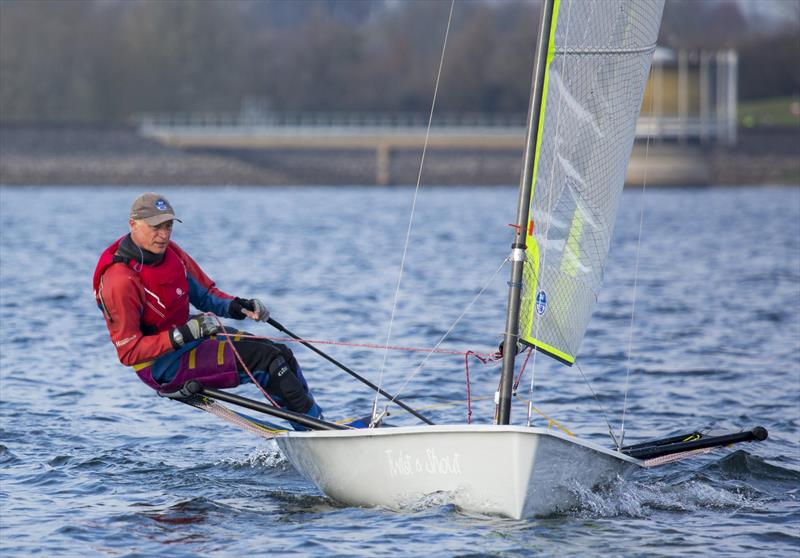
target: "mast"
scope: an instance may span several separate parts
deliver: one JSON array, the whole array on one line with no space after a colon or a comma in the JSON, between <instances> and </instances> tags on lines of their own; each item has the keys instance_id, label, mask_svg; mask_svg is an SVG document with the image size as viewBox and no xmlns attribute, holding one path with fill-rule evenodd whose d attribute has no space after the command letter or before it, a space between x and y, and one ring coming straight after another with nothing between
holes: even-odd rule
<instances>
[{"instance_id":1,"label":"mast","mask_svg":"<svg viewBox=\"0 0 800 558\"><path fill-rule=\"evenodd\" d=\"M511 255L512 264L507 309L505 334L503 344L503 362L498 403L499 409L497 424L509 424L510 418L513 376L519 330L520 301L526 248L525 242L528 223L533 171L534 166L546 66L553 11L556 0L544 0L541 12L532 80L528 117L528 124L523 166L521 174L515 235Z\"/></svg>"}]
</instances>

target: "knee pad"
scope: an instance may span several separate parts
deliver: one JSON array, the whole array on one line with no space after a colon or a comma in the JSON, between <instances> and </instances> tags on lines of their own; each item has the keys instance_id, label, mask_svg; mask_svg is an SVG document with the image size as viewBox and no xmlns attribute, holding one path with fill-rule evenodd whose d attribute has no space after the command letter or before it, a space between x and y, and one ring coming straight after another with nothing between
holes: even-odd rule
<instances>
[{"instance_id":1,"label":"knee pad","mask_svg":"<svg viewBox=\"0 0 800 558\"><path fill-rule=\"evenodd\" d=\"M299 365L292 352L290 348L285 345L281 344L275 344L274 347L278 349L285 360L289 365L292 370L298 373L300 369ZM301 378L302 378L302 374L298 374Z\"/></svg>"}]
</instances>

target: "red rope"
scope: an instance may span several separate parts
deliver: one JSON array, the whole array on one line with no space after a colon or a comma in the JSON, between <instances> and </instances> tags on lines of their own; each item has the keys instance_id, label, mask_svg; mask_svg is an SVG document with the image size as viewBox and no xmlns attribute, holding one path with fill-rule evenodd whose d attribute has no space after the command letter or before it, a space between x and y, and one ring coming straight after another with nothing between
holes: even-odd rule
<instances>
[{"instance_id":1,"label":"red rope","mask_svg":"<svg viewBox=\"0 0 800 558\"><path fill-rule=\"evenodd\" d=\"M532 346L528 350L524 361L519 374L513 385L512 391L516 392L519 384L522 378L527 364L529 359L532 352ZM499 405L495 404L495 410L494 421L497 422L499 415ZM497 388L497 393L499 393L501 387L499 382ZM500 359L502 357L502 353L498 353Z\"/></svg>"},{"instance_id":2,"label":"red rope","mask_svg":"<svg viewBox=\"0 0 800 558\"><path fill-rule=\"evenodd\" d=\"M469 360L470 352L468 351L465 355L465 373L466 377L467 399L467 423L471 425L471 418L472 414L471 401L470 380L469 375Z\"/></svg>"},{"instance_id":3,"label":"red rope","mask_svg":"<svg viewBox=\"0 0 800 558\"><path fill-rule=\"evenodd\" d=\"M229 334L226 330L219 317L218 317L212 313L206 313L206 315L214 316L213 317L221 328L223 333L218 333L217 336L222 336L226 338L225 341L231 348L236 358L252 382L272 405L279 409L280 407L272 398L256 379L240 355L233 342L232 337L236 337L236 334ZM241 336L244 337L255 337L253 336Z\"/></svg>"},{"instance_id":4,"label":"red rope","mask_svg":"<svg viewBox=\"0 0 800 558\"><path fill-rule=\"evenodd\" d=\"M478 353L471 351L461 351L441 349L434 349L415 347L396 346L367 343L357 343L334 341L311 339L298 339L286 337L276 337L222 333L217 335L233 337L234 336L249 339L262 339L281 342L291 342L343 346L363 348L417 352L423 352L454 355L464 355L469 354L477 357L488 358L492 357L497 353Z\"/></svg>"},{"instance_id":5,"label":"red rope","mask_svg":"<svg viewBox=\"0 0 800 558\"><path fill-rule=\"evenodd\" d=\"M532 352L532 347L529 347L524 361L519 374L513 385L513 390L516 391L521 380L524 374L525 369Z\"/></svg>"},{"instance_id":6,"label":"red rope","mask_svg":"<svg viewBox=\"0 0 800 558\"><path fill-rule=\"evenodd\" d=\"M485 364L499 360L502 358L502 354L498 352L487 355L475 353L476 352L468 351L464 353L465 355L465 369L467 393L467 423L471 424L472 409L471 406L471 394L469 372L469 357L472 356L478 359L481 363Z\"/></svg>"},{"instance_id":7,"label":"red rope","mask_svg":"<svg viewBox=\"0 0 800 558\"><path fill-rule=\"evenodd\" d=\"M474 357L484 364L502 359L502 354L498 352L492 353L479 353L472 351L457 351L441 349L432 349L413 347L393 346L365 343L356 343L308 339L300 339L281 337L260 336L234 333L228 333L219 318L213 314L208 314L214 317L222 329L222 333L215 334L219 337L225 337L227 342L233 351L238 361L251 380L261 392L274 406L279 407L262 386L258 383L235 347L231 338L235 337L247 339L259 339L283 342L303 342L313 344L321 344L390 350L421 352L455 355L464 355L467 393L467 423L471 424L472 411L471 402L471 390L469 374L469 356Z\"/></svg>"}]
</instances>

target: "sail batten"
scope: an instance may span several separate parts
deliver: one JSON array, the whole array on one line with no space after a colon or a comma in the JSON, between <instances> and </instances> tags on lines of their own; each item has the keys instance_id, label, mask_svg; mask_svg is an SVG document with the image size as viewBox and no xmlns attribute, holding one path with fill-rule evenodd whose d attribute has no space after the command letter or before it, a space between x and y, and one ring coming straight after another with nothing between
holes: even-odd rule
<instances>
[{"instance_id":1,"label":"sail batten","mask_svg":"<svg viewBox=\"0 0 800 558\"><path fill-rule=\"evenodd\" d=\"M519 341L571 365L578 354L603 277L603 268L608 251L635 132L635 127L663 11L663 0L556 0L552 13L542 100L532 182L530 206L531 223L526 239L528 264L524 269L519 325Z\"/></svg>"},{"instance_id":2,"label":"sail batten","mask_svg":"<svg viewBox=\"0 0 800 558\"><path fill-rule=\"evenodd\" d=\"M595 55L618 54L637 54L648 53L652 54L655 50L657 43L652 44L636 48L625 49L621 48L566 48L559 51L559 54L581 55Z\"/></svg>"}]
</instances>

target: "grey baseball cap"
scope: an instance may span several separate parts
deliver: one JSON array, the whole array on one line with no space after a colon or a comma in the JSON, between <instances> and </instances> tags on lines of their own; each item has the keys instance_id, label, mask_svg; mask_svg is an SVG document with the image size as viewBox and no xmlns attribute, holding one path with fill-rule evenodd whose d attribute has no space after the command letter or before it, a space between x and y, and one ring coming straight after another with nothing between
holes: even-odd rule
<instances>
[{"instance_id":1,"label":"grey baseball cap","mask_svg":"<svg viewBox=\"0 0 800 558\"><path fill-rule=\"evenodd\" d=\"M168 221L174 220L183 222L174 215L174 210L165 197L153 192L147 192L142 194L134 200L131 208L130 215L131 219L144 221L147 225L156 226Z\"/></svg>"}]
</instances>

